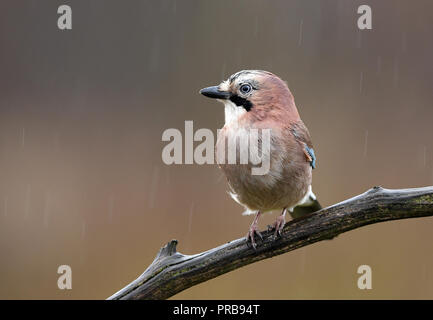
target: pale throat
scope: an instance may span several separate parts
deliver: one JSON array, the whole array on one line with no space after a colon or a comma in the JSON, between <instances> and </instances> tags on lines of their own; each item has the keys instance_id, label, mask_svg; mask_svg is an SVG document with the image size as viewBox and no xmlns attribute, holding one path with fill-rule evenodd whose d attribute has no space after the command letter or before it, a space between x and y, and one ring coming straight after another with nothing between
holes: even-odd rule
<instances>
[{"instance_id":1,"label":"pale throat","mask_svg":"<svg viewBox=\"0 0 433 320\"><path fill-rule=\"evenodd\" d=\"M223 103L224 103L225 109L225 123L226 125L234 121L238 120L240 116L244 115L247 112L243 107L235 105L232 101L228 100L219 100Z\"/></svg>"}]
</instances>

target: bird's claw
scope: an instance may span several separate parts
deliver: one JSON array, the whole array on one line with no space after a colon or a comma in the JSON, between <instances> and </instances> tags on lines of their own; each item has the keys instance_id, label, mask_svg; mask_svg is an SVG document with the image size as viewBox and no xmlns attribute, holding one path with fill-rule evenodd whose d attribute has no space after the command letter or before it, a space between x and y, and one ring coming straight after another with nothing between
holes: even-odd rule
<instances>
[{"instance_id":1,"label":"bird's claw","mask_svg":"<svg viewBox=\"0 0 433 320\"><path fill-rule=\"evenodd\" d=\"M274 239L276 239L279 235L281 238L282 234L282 231L284 227L285 223L285 218L283 215L279 215L281 216L278 216L272 227L273 230L275 227Z\"/></svg>"},{"instance_id":2,"label":"bird's claw","mask_svg":"<svg viewBox=\"0 0 433 320\"><path fill-rule=\"evenodd\" d=\"M246 240L248 243L251 239L251 244L255 251L257 249L257 245L255 241L254 236L255 234L260 237L261 240L263 240L263 236L262 235L259 231L257 225L255 225L253 224L250 228L248 234L247 232Z\"/></svg>"}]
</instances>

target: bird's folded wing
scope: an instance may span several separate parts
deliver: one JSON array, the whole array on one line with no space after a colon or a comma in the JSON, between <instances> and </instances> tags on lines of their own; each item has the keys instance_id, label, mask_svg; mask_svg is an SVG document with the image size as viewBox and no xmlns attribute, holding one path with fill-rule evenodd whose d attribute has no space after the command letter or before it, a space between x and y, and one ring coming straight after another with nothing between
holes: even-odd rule
<instances>
[{"instance_id":1,"label":"bird's folded wing","mask_svg":"<svg viewBox=\"0 0 433 320\"><path fill-rule=\"evenodd\" d=\"M316 166L316 158L311 139L311 137L307 128L304 123L300 120L292 124L290 129L292 133L296 140L300 143L306 157L306 161L310 163L311 167L314 169Z\"/></svg>"}]
</instances>

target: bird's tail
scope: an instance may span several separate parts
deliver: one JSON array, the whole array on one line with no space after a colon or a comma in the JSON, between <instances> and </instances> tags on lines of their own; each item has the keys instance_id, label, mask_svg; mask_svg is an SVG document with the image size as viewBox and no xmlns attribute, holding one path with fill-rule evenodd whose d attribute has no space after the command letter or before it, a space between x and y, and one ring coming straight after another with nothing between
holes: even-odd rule
<instances>
[{"instance_id":1,"label":"bird's tail","mask_svg":"<svg viewBox=\"0 0 433 320\"><path fill-rule=\"evenodd\" d=\"M316 198L316 197L311 191L308 197L303 203L299 205L294 208L293 212L290 212L290 216L291 215L293 219L300 218L301 218L311 213L318 211L322 209L322 207ZM332 236L328 238L325 240L330 240L336 237L337 236Z\"/></svg>"},{"instance_id":2,"label":"bird's tail","mask_svg":"<svg viewBox=\"0 0 433 320\"><path fill-rule=\"evenodd\" d=\"M303 204L299 205L294 208L293 212L290 212L291 215L293 219L302 217L314 212L318 211L322 209L322 207L318 201L318 200L310 196L309 200Z\"/></svg>"}]
</instances>

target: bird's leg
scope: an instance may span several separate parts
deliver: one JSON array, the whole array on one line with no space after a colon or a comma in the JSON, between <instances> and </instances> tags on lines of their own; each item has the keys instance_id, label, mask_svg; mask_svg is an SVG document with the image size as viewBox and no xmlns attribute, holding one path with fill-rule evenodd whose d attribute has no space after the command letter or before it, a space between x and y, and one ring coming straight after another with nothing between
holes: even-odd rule
<instances>
[{"instance_id":1,"label":"bird's leg","mask_svg":"<svg viewBox=\"0 0 433 320\"><path fill-rule=\"evenodd\" d=\"M273 225L273 226L275 229L275 235L273 236L277 237L277 235L281 236L281 233L283 228L285 224L285 217L287 210L287 208L284 208L281 215L279 215Z\"/></svg>"},{"instance_id":2,"label":"bird's leg","mask_svg":"<svg viewBox=\"0 0 433 320\"><path fill-rule=\"evenodd\" d=\"M257 234L262 240L263 238L261 234L258 229L258 221L261 214L261 213L262 212L258 211L251 225L248 233L246 237L246 241L248 242L251 238L251 244L254 249L256 249L257 246L254 238L254 234Z\"/></svg>"}]
</instances>

